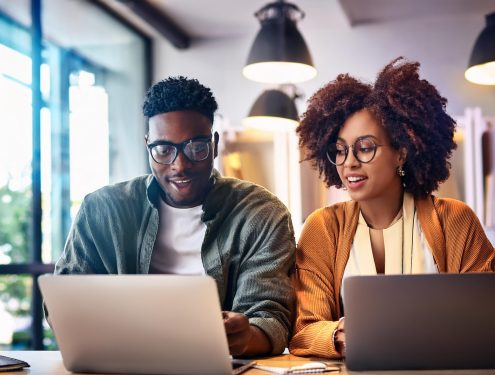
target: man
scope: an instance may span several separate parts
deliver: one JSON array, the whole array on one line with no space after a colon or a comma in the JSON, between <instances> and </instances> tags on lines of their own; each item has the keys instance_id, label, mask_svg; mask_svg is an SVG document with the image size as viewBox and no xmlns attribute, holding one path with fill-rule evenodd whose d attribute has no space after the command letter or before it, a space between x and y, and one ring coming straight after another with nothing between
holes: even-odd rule
<instances>
[{"instance_id":1,"label":"man","mask_svg":"<svg viewBox=\"0 0 495 375\"><path fill-rule=\"evenodd\" d=\"M152 174L103 188L85 197L71 230L61 259L57 262L55 272L59 274L77 273L122 274L140 273L207 274L216 279L231 355L246 356L281 353L288 343L293 295L288 273L294 262L295 242L290 216L285 206L273 195L261 187L241 180L221 177L213 167L213 160L217 155L219 135L212 131L213 117L217 104L210 90L193 79L178 77L165 79L151 87L146 94L143 111L148 120L148 133L145 137Z\"/></svg>"}]
</instances>

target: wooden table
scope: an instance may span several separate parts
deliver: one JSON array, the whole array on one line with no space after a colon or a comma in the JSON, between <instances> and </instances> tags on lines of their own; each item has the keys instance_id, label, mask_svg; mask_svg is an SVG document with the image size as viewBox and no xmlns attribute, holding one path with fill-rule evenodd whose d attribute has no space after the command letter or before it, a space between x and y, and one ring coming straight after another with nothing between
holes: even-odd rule
<instances>
[{"instance_id":1,"label":"wooden table","mask_svg":"<svg viewBox=\"0 0 495 375\"><path fill-rule=\"evenodd\" d=\"M23 371L7 372L0 373L7 375L69 375L73 373L67 371L63 365L61 356L59 351L4 351L0 353L2 355L20 359L29 363L31 367ZM428 371L386 371L364 372L357 372L347 371L344 365L337 361L327 361L341 366L341 370L340 374L344 375L353 374L396 375L472 375L495 375L495 370L452 370L440 371L436 370ZM298 357L287 354L274 357L257 359L256 362L262 365L286 368L303 364L311 359ZM271 373L256 369L251 369L243 374L250 375L266 375ZM312 360L319 360L314 358Z\"/></svg>"}]
</instances>

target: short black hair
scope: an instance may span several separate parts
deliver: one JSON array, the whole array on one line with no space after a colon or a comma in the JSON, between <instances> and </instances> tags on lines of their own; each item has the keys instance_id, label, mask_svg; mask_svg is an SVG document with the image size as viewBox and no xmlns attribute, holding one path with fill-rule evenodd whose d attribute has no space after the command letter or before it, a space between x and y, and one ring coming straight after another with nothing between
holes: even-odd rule
<instances>
[{"instance_id":1,"label":"short black hair","mask_svg":"<svg viewBox=\"0 0 495 375\"><path fill-rule=\"evenodd\" d=\"M214 120L214 113L218 108L217 103L210 89L199 83L198 79L191 79L181 76L167 78L153 85L146 93L143 105L143 113L148 119L158 114L177 111L190 110L198 112L202 114L208 118L212 125Z\"/></svg>"},{"instance_id":2,"label":"short black hair","mask_svg":"<svg viewBox=\"0 0 495 375\"><path fill-rule=\"evenodd\" d=\"M456 145L454 141L455 121L446 112L447 99L441 96L435 87L426 80L419 77L419 62L407 62L404 58L399 57L387 65L379 74L374 84L365 83L347 74L342 74L318 90L308 101L309 105L296 131L300 138L299 144L306 152L306 160L310 160L319 171L328 187L335 186L339 188L343 186L335 165L329 162L326 156L328 144L336 141L340 130L348 118L357 112L366 109L370 111L386 130L391 140L391 146L397 150L404 149L408 151L404 167L405 175L403 179L405 190L415 196L425 196L437 189L439 184L449 177L450 164L449 160Z\"/></svg>"}]
</instances>

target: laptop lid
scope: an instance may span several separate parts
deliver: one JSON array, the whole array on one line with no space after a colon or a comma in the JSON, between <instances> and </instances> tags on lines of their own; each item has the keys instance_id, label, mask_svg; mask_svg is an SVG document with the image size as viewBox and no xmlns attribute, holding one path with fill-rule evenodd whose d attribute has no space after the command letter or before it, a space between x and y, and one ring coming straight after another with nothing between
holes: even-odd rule
<instances>
[{"instance_id":1,"label":"laptop lid","mask_svg":"<svg viewBox=\"0 0 495 375\"><path fill-rule=\"evenodd\" d=\"M473 273L469 274L388 275L370 276L355 276L344 279L344 301L346 344L346 367L351 370L467 369L495 368L495 273Z\"/></svg>"},{"instance_id":2,"label":"laptop lid","mask_svg":"<svg viewBox=\"0 0 495 375\"><path fill-rule=\"evenodd\" d=\"M230 374L232 370L215 280L207 276L142 275L44 275L37 278L46 305L53 330L59 346L65 367L72 372L154 374Z\"/></svg>"}]
</instances>

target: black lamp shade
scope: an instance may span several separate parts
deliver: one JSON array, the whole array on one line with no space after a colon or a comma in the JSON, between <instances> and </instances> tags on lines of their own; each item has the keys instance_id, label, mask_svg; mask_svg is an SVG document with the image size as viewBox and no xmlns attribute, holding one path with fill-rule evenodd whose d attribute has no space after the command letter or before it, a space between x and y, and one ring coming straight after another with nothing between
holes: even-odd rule
<instances>
[{"instance_id":1,"label":"black lamp shade","mask_svg":"<svg viewBox=\"0 0 495 375\"><path fill-rule=\"evenodd\" d=\"M263 62L271 61L294 62L313 66L313 61L305 41L294 22L286 19L273 19L265 22L256 37L249 53L246 65Z\"/></svg>"},{"instance_id":2,"label":"black lamp shade","mask_svg":"<svg viewBox=\"0 0 495 375\"><path fill-rule=\"evenodd\" d=\"M468 68L465 73L466 79L474 83L486 85L495 85L495 12L490 14L486 15L486 26L479 35L472 50Z\"/></svg>"},{"instance_id":3,"label":"black lamp shade","mask_svg":"<svg viewBox=\"0 0 495 375\"><path fill-rule=\"evenodd\" d=\"M261 20L261 28L256 36L249 53L246 65L243 70L243 74L249 79L259 82L270 83L296 83L305 81L316 77L316 72L311 55L304 39L297 27L296 21L285 14L279 9L277 15L274 17ZM291 6L291 4L284 3L284 5ZM275 7L281 5L272 5Z\"/></svg>"},{"instance_id":4,"label":"black lamp shade","mask_svg":"<svg viewBox=\"0 0 495 375\"><path fill-rule=\"evenodd\" d=\"M257 99L253 105L249 113L249 117L256 116L265 116L285 118L298 121L298 114L293 100L288 95L281 91L272 89L273 90L265 90Z\"/></svg>"},{"instance_id":5,"label":"black lamp shade","mask_svg":"<svg viewBox=\"0 0 495 375\"><path fill-rule=\"evenodd\" d=\"M280 90L270 89L271 90L266 90L257 98L250 111L248 117L243 120L243 123L248 126L266 130L287 130L283 128L293 129L298 123L298 113L293 99Z\"/></svg>"}]
</instances>

